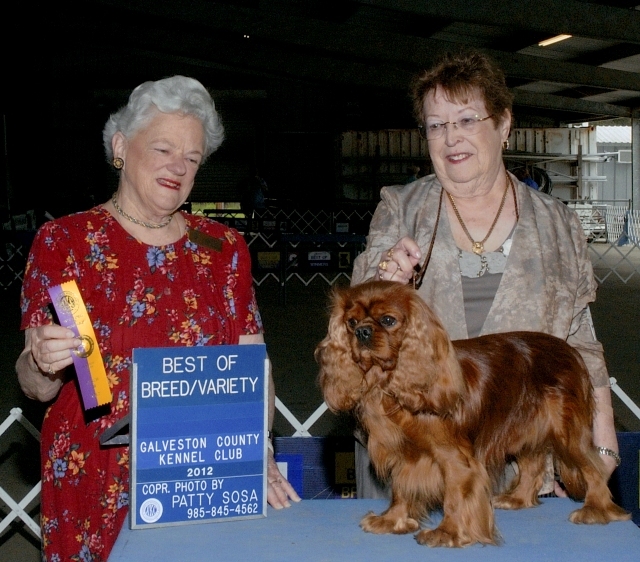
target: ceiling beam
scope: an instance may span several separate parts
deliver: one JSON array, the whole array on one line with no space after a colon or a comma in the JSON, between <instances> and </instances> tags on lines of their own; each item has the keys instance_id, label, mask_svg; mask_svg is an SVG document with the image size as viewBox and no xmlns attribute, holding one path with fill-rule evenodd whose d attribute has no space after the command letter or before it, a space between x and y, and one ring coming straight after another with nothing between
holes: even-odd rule
<instances>
[{"instance_id":1,"label":"ceiling beam","mask_svg":"<svg viewBox=\"0 0 640 562\"><path fill-rule=\"evenodd\" d=\"M630 118L632 113L631 108L604 103L594 102L548 94L544 94L514 89L514 104L524 106L562 111L566 111L602 117L610 116L615 117L625 117Z\"/></svg>"},{"instance_id":2,"label":"ceiling beam","mask_svg":"<svg viewBox=\"0 0 640 562\"><path fill-rule=\"evenodd\" d=\"M543 32L547 32L551 36L563 33L606 40L640 43L640 11L607 6L573 0L490 0L447 0L447 2L426 2L422 0L355 0L362 4L417 14L448 18L457 21Z\"/></svg>"},{"instance_id":3,"label":"ceiling beam","mask_svg":"<svg viewBox=\"0 0 640 562\"><path fill-rule=\"evenodd\" d=\"M373 35L370 29L349 24L334 23L287 15L281 11L255 10L217 3L193 1L189 5L189 10L176 10L175 0L157 0L151 3L140 0L99 0L100 3L127 9L139 10L159 16L193 23L210 28L234 32L240 38L247 33L251 38L271 41L282 44L325 51L327 56L333 52L337 60L349 57L359 58L365 64L389 63L393 66L402 66L415 73L431 65L439 55L457 47L450 42L404 36L377 30ZM637 74L617 70L493 50L481 49L497 61L508 76L531 81L547 81L595 86L610 89L640 91L640 79ZM318 69L315 53L308 53L308 64ZM415 2L404 0L399 5L410 4L430 6L435 3ZM406 84L399 84L395 86L405 88ZM384 0L373 2L383 4Z\"/></svg>"},{"instance_id":4,"label":"ceiling beam","mask_svg":"<svg viewBox=\"0 0 640 562\"><path fill-rule=\"evenodd\" d=\"M272 45L264 45L258 52L249 45L237 45L218 39L201 42L201 48L212 55L206 59L200 59L190 55L169 54L133 48L127 50L132 58L136 56L161 59L167 62L180 62L198 67L238 72L261 77L278 76L285 79L302 80L311 84L334 85L375 89L406 90L404 85L408 84L412 76L410 71L384 64L372 65L321 57L317 57L314 64L310 65L306 56L291 52ZM514 103L517 105L596 116L631 117L630 108L603 103L514 89ZM398 88L398 84L403 84L402 88ZM111 56L105 52L103 56Z\"/></svg>"}]
</instances>

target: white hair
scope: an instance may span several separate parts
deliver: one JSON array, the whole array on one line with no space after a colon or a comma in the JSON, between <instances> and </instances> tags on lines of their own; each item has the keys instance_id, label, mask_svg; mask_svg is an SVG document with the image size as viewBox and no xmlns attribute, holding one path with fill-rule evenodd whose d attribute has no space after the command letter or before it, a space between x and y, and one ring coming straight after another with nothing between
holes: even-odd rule
<instances>
[{"instance_id":1,"label":"white hair","mask_svg":"<svg viewBox=\"0 0 640 562\"><path fill-rule=\"evenodd\" d=\"M188 77L178 75L163 79L144 82L133 90L126 105L109 117L103 131L103 141L108 162L113 161L112 137L120 131L126 138L130 138L151 121L156 110L165 113L179 113L195 117L202 123L205 138L204 159L213 153L221 144L224 138L224 129L215 108L215 104L209 93L199 81Z\"/></svg>"}]
</instances>

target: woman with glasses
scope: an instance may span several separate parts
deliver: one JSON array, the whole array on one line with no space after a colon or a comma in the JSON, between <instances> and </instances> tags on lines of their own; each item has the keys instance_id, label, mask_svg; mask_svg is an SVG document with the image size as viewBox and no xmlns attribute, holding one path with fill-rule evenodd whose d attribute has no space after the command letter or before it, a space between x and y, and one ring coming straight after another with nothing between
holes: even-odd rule
<instances>
[{"instance_id":1,"label":"woman with glasses","mask_svg":"<svg viewBox=\"0 0 640 562\"><path fill-rule=\"evenodd\" d=\"M583 231L576 214L555 198L532 190L506 171L501 152L508 143L512 116L512 97L502 72L488 57L474 52L447 56L416 79L413 88L414 110L427 144L435 173L403 186L384 187L381 192L381 199L370 226L367 249L355 260L352 285L368 279L390 280L404 284L415 281L416 270L428 263L418 292L439 316L452 339L463 339L493 333L523 330L545 332L566 340L580 352L589 370L595 392L594 444L598 446L609 476L619 462L608 376L601 345L595 338L588 305L595 299L596 285ZM356 447L358 497L384 497L388 491L373 477L365 449L359 442ZM540 494L563 494L561 486L554 479L552 459L548 461L548 474Z\"/></svg>"}]
</instances>

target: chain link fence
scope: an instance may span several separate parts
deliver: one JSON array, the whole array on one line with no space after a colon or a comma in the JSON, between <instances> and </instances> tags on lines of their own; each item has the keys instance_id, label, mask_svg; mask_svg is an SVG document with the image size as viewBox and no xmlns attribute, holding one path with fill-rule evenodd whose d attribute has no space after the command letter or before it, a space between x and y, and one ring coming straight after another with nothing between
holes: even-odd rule
<instances>
[{"instance_id":1,"label":"chain link fence","mask_svg":"<svg viewBox=\"0 0 640 562\"><path fill-rule=\"evenodd\" d=\"M253 279L258 286L270 278L276 279L282 286L293 279L307 285L318 277L330 285L342 278L349 279L353 260L364 247L373 208L348 210L258 210L249 219L237 211L212 212L208 216L239 230L245 237L253 257ZM629 202L576 200L565 202L578 213L589 245L589 252L599 284L615 279L626 283L636 275L640 275L640 211L630 210ZM34 231L3 231L0 253L0 290L20 289L30 244Z\"/></svg>"},{"instance_id":2,"label":"chain link fence","mask_svg":"<svg viewBox=\"0 0 640 562\"><path fill-rule=\"evenodd\" d=\"M636 276L640 274L640 211L630 209L629 201L596 201L579 200L566 202L568 206L574 208L579 215L584 232L589 245L589 253L594 269L595 276L599 284L619 280L626 284Z\"/></svg>"}]
</instances>

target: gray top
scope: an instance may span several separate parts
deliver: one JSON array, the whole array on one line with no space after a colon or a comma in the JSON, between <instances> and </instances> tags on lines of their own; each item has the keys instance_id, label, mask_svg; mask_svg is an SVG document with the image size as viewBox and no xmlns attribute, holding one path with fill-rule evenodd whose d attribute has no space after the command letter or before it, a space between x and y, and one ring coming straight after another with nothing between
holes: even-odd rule
<instances>
[{"instance_id":1,"label":"gray top","mask_svg":"<svg viewBox=\"0 0 640 562\"><path fill-rule=\"evenodd\" d=\"M508 238L498 250L478 255L474 253L458 249L459 261L466 321L469 337L476 337L480 335L482 328L487 317L501 281L512 244L512 231Z\"/></svg>"},{"instance_id":2,"label":"gray top","mask_svg":"<svg viewBox=\"0 0 640 562\"><path fill-rule=\"evenodd\" d=\"M464 303L466 324L469 337L476 337L480 335L482 329L494 300L502 277L502 273L488 273L478 277L468 277L463 275L461 279L462 285Z\"/></svg>"}]
</instances>

